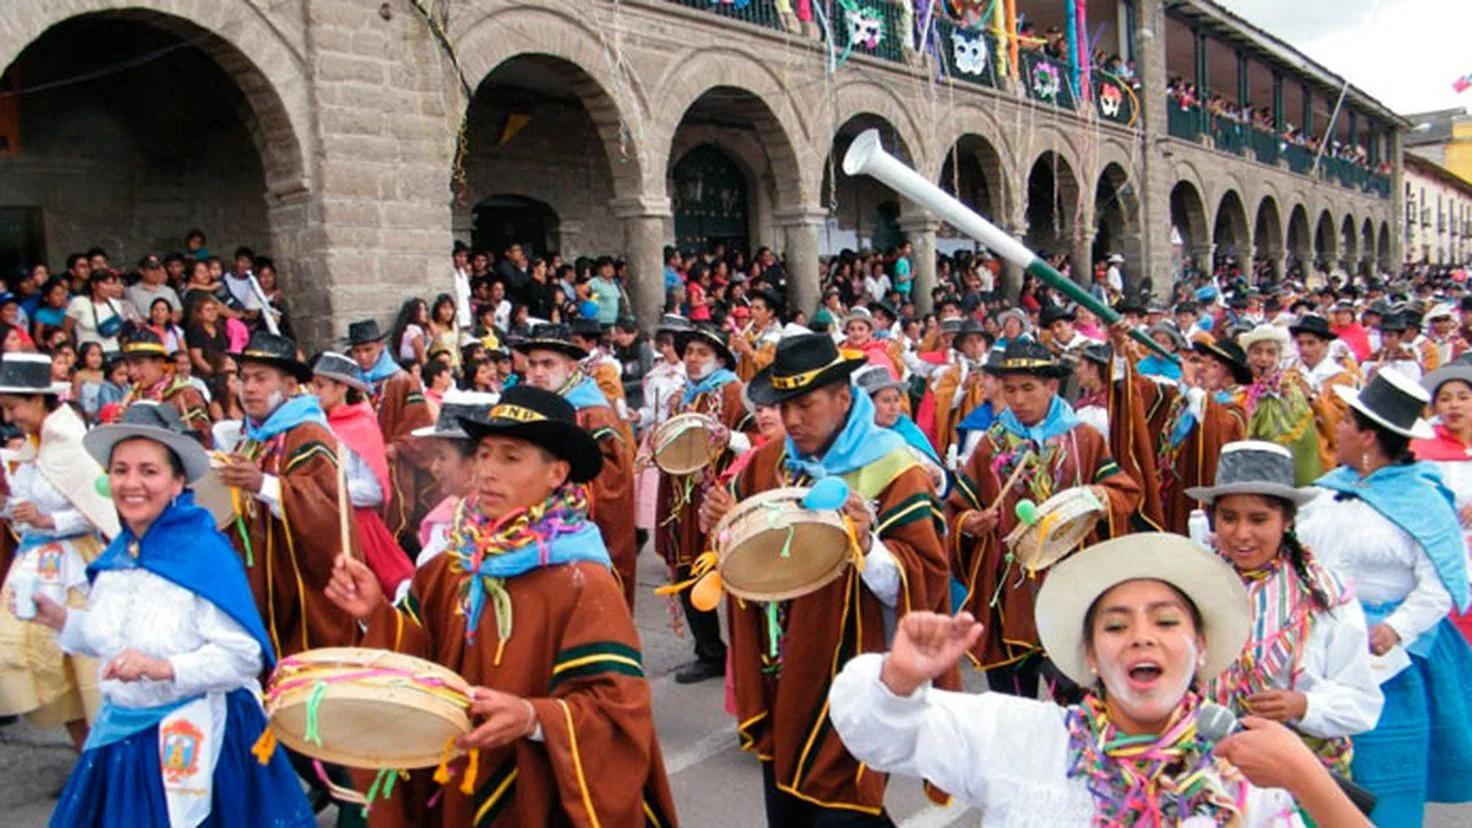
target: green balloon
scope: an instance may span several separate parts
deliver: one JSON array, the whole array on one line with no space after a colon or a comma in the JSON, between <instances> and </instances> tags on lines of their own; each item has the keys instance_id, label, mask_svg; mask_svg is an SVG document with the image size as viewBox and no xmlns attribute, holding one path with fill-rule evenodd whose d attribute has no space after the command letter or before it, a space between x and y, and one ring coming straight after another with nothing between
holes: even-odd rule
<instances>
[{"instance_id":1,"label":"green balloon","mask_svg":"<svg viewBox=\"0 0 1472 828\"><path fill-rule=\"evenodd\" d=\"M97 493L104 497L110 498L111 494L109 478L105 475L97 477L94 486Z\"/></svg>"},{"instance_id":2,"label":"green balloon","mask_svg":"<svg viewBox=\"0 0 1472 828\"><path fill-rule=\"evenodd\" d=\"M1017 517L1021 522L1027 525L1034 525L1038 520L1037 506L1032 500L1024 499L1017 502L1014 510Z\"/></svg>"}]
</instances>

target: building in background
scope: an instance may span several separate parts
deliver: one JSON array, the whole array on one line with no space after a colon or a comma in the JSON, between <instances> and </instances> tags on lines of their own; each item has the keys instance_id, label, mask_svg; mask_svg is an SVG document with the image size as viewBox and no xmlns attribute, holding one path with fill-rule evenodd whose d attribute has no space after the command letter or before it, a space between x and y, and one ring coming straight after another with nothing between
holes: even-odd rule
<instances>
[{"instance_id":1,"label":"building in background","mask_svg":"<svg viewBox=\"0 0 1472 828\"><path fill-rule=\"evenodd\" d=\"M1464 266L1472 262L1472 182L1409 149L1404 157L1404 233L1407 262L1447 266Z\"/></svg>"}]
</instances>

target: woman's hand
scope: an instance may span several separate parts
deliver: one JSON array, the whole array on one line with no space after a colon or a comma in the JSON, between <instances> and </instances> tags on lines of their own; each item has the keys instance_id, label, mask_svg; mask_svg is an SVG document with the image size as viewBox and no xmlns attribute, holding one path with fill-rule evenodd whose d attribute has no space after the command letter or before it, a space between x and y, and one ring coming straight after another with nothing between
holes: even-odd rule
<instances>
[{"instance_id":1,"label":"woman's hand","mask_svg":"<svg viewBox=\"0 0 1472 828\"><path fill-rule=\"evenodd\" d=\"M531 735L535 732L539 724L535 709L527 699L503 692L483 687L473 687L470 691L471 700L470 715L484 720L472 732L456 739L457 746L464 750L477 749L493 749Z\"/></svg>"},{"instance_id":2,"label":"woman's hand","mask_svg":"<svg viewBox=\"0 0 1472 828\"><path fill-rule=\"evenodd\" d=\"M68 609L54 601L45 595L34 591L32 597L35 607L35 615L27 621L45 626L59 632L64 628L67 617ZM8 610L16 616L18 598L12 589L9 594Z\"/></svg>"},{"instance_id":3,"label":"woman's hand","mask_svg":"<svg viewBox=\"0 0 1472 828\"><path fill-rule=\"evenodd\" d=\"M131 682L143 680L172 681L174 677L172 665L167 659L154 658L133 649L129 649L120 654L107 664L102 674L104 680L111 679L126 682Z\"/></svg>"},{"instance_id":4,"label":"woman's hand","mask_svg":"<svg viewBox=\"0 0 1472 828\"><path fill-rule=\"evenodd\" d=\"M1380 623L1372 627L1369 631L1369 642L1371 652L1376 655L1383 655L1401 642L1400 636L1395 630L1385 623Z\"/></svg>"},{"instance_id":5,"label":"woman's hand","mask_svg":"<svg viewBox=\"0 0 1472 828\"><path fill-rule=\"evenodd\" d=\"M897 696L908 696L925 683L946 672L974 645L981 635L982 627L969 612L962 612L953 617L935 613L918 611L905 614L898 622L891 651L885 656L880 678L887 688Z\"/></svg>"},{"instance_id":6,"label":"woman's hand","mask_svg":"<svg viewBox=\"0 0 1472 828\"><path fill-rule=\"evenodd\" d=\"M28 501L22 501L14 504L10 515L14 521L27 524L40 529L55 529L55 521L48 515L41 513L36 505Z\"/></svg>"},{"instance_id":7,"label":"woman's hand","mask_svg":"<svg viewBox=\"0 0 1472 828\"><path fill-rule=\"evenodd\" d=\"M1270 690L1250 695L1245 702L1255 716L1279 722L1290 722L1299 720L1306 714L1307 700L1303 693L1287 690Z\"/></svg>"},{"instance_id":8,"label":"woman's hand","mask_svg":"<svg viewBox=\"0 0 1472 828\"><path fill-rule=\"evenodd\" d=\"M369 567L361 561L346 555L339 555L335 562L332 575L323 592L333 603L359 620L367 619L385 598L376 577Z\"/></svg>"}]
</instances>

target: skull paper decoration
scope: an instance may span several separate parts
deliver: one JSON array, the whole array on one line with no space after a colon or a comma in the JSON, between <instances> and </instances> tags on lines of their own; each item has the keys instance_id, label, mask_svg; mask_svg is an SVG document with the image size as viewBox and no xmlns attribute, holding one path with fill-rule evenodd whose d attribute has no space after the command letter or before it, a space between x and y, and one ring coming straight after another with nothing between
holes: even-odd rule
<instances>
[{"instance_id":1,"label":"skull paper decoration","mask_svg":"<svg viewBox=\"0 0 1472 828\"><path fill-rule=\"evenodd\" d=\"M987 44L981 36L971 36L958 31L953 37L953 59L957 71L967 74L978 75L985 72L989 58Z\"/></svg>"}]
</instances>

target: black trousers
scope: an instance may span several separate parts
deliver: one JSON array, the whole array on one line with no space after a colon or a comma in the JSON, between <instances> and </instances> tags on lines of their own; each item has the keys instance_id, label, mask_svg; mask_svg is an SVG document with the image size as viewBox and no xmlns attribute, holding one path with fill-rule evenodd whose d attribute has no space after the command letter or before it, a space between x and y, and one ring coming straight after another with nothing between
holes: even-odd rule
<instances>
[{"instance_id":1,"label":"black trousers","mask_svg":"<svg viewBox=\"0 0 1472 828\"><path fill-rule=\"evenodd\" d=\"M691 598L691 589L686 588L679 593L687 624L694 640L695 653L697 660L718 664L724 670L726 658L726 646L721 638L719 615L717 610L703 611L694 607ZM678 567L676 573L676 581L681 582L692 578L689 565Z\"/></svg>"},{"instance_id":2,"label":"black trousers","mask_svg":"<svg viewBox=\"0 0 1472 828\"><path fill-rule=\"evenodd\" d=\"M766 817L769 828L894 828L894 822L884 813L872 815L844 809L824 808L777 789L774 766L771 761L762 762Z\"/></svg>"}]
</instances>

